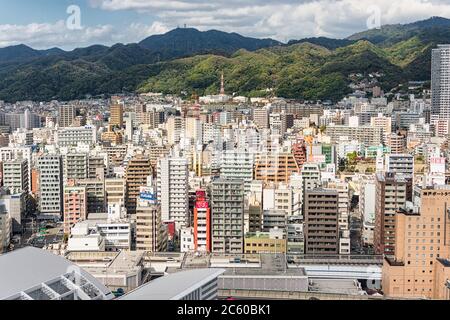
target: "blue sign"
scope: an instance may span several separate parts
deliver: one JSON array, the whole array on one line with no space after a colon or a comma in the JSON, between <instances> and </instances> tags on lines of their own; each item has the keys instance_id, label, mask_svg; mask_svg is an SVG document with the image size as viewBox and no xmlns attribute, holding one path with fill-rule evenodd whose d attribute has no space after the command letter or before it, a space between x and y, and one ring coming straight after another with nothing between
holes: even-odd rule
<instances>
[{"instance_id":1,"label":"blue sign","mask_svg":"<svg viewBox=\"0 0 450 320\"><path fill-rule=\"evenodd\" d=\"M155 201L157 200L156 195L157 194L146 192L141 192L140 194L140 198L143 200L151 201Z\"/></svg>"}]
</instances>

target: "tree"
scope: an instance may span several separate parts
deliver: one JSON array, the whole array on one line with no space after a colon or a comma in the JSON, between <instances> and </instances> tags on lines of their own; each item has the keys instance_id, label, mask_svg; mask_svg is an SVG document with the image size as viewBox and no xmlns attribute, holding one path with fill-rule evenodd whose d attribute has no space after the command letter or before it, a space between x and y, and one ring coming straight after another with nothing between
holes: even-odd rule
<instances>
[{"instance_id":1,"label":"tree","mask_svg":"<svg viewBox=\"0 0 450 320\"><path fill-rule=\"evenodd\" d=\"M356 151L352 152L347 154L347 160L350 165L356 165L356 162L358 155Z\"/></svg>"}]
</instances>

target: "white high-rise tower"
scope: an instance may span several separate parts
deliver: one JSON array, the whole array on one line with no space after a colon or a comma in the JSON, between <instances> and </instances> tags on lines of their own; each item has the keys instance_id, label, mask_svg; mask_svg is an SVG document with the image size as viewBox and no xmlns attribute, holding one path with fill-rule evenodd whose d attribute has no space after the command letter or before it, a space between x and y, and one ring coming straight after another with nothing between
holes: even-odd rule
<instances>
[{"instance_id":1,"label":"white high-rise tower","mask_svg":"<svg viewBox=\"0 0 450 320\"><path fill-rule=\"evenodd\" d=\"M432 54L432 73L431 78L432 100L432 115L439 115L439 119L450 119L450 44L445 45L438 45L438 49L433 49Z\"/></svg>"}]
</instances>

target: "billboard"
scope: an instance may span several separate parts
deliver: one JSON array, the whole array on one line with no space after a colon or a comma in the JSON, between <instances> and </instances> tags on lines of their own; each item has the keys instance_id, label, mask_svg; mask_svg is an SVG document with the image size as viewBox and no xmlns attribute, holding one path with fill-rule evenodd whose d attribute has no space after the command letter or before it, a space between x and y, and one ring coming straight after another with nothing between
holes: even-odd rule
<instances>
[{"instance_id":1,"label":"billboard","mask_svg":"<svg viewBox=\"0 0 450 320\"><path fill-rule=\"evenodd\" d=\"M146 187L141 187L140 190L140 199L146 201L156 201L157 199L156 194L153 189L154 188Z\"/></svg>"},{"instance_id":2,"label":"billboard","mask_svg":"<svg viewBox=\"0 0 450 320\"><path fill-rule=\"evenodd\" d=\"M446 170L446 159L442 157L431 157L430 160L430 172L433 173L440 173L445 174Z\"/></svg>"},{"instance_id":3,"label":"billboard","mask_svg":"<svg viewBox=\"0 0 450 320\"><path fill-rule=\"evenodd\" d=\"M199 209L205 209L209 208L209 204L208 201L200 200L202 201L196 201L196 208Z\"/></svg>"}]
</instances>

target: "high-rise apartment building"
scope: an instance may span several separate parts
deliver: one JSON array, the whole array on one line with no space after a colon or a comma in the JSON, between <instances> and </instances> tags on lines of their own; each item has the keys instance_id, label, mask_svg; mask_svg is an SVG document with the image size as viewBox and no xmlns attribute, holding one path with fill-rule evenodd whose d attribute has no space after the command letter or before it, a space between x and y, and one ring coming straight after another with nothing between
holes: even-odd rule
<instances>
[{"instance_id":1,"label":"high-rise apartment building","mask_svg":"<svg viewBox=\"0 0 450 320\"><path fill-rule=\"evenodd\" d=\"M440 119L450 119L450 45L438 45L437 48L432 50L431 83L432 103L432 107L431 111L433 115L438 115Z\"/></svg>"},{"instance_id":2,"label":"high-rise apartment building","mask_svg":"<svg viewBox=\"0 0 450 320\"><path fill-rule=\"evenodd\" d=\"M127 189L126 204L128 215L136 213L137 200L140 194L140 187L147 185L147 178L152 175L152 169L151 164L149 158L143 155L138 154L129 161L125 174L126 188Z\"/></svg>"},{"instance_id":3,"label":"high-rise apartment building","mask_svg":"<svg viewBox=\"0 0 450 320\"><path fill-rule=\"evenodd\" d=\"M200 190L196 192L196 198L194 208L194 228L193 232L194 236L194 247L195 251L211 252L211 209L204 190Z\"/></svg>"},{"instance_id":4,"label":"high-rise apartment building","mask_svg":"<svg viewBox=\"0 0 450 320\"><path fill-rule=\"evenodd\" d=\"M305 254L339 254L339 196L337 190L323 189L306 190L305 197L304 225L305 243Z\"/></svg>"},{"instance_id":5,"label":"high-rise apartment building","mask_svg":"<svg viewBox=\"0 0 450 320\"><path fill-rule=\"evenodd\" d=\"M28 159L19 159L17 160L13 160L7 161L3 163L3 172L2 176L3 182L3 186L9 189L13 194L17 193L28 192L29 188Z\"/></svg>"},{"instance_id":6,"label":"high-rise apartment building","mask_svg":"<svg viewBox=\"0 0 450 320\"><path fill-rule=\"evenodd\" d=\"M385 168L386 172L394 172L398 174L403 174L413 178L414 172L414 156L409 154L386 154L385 157Z\"/></svg>"},{"instance_id":7,"label":"high-rise apartment building","mask_svg":"<svg viewBox=\"0 0 450 320\"><path fill-rule=\"evenodd\" d=\"M94 145L97 141L96 128L92 126L86 126L82 127L76 127L64 128L58 129L58 135L57 133L58 142L59 147L75 147L80 144L90 145Z\"/></svg>"},{"instance_id":8,"label":"high-rise apartment building","mask_svg":"<svg viewBox=\"0 0 450 320\"><path fill-rule=\"evenodd\" d=\"M140 188L140 194L139 192L136 213L136 249L146 251L152 252L167 251L167 231L162 223L161 216L161 207L157 202L155 193L153 187L148 187L144 186Z\"/></svg>"},{"instance_id":9,"label":"high-rise apartment building","mask_svg":"<svg viewBox=\"0 0 450 320\"><path fill-rule=\"evenodd\" d=\"M108 206L112 204L121 204L125 205L125 199L126 193L125 180L122 178L106 178L105 181L105 187L106 203Z\"/></svg>"},{"instance_id":10,"label":"high-rise apartment building","mask_svg":"<svg viewBox=\"0 0 450 320\"><path fill-rule=\"evenodd\" d=\"M396 213L399 209L403 208L406 202L407 192L407 181L403 175L398 175L392 172L386 172L385 174L379 173L376 175L375 188L375 216L374 239L374 248L376 253L379 254L393 255L395 251L395 217Z\"/></svg>"},{"instance_id":11,"label":"high-rise apartment building","mask_svg":"<svg viewBox=\"0 0 450 320\"><path fill-rule=\"evenodd\" d=\"M183 131L184 123L183 118L179 117L172 116L168 118L166 123L167 137L169 145L173 145L180 142L181 134Z\"/></svg>"},{"instance_id":12,"label":"high-rise apartment building","mask_svg":"<svg viewBox=\"0 0 450 320\"><path fill-rule=\"evenodd\" d=\"M253 120L256 125L259 129L268 129L269 127L269 110L266 108L256 108L254 109L253 110Z\"/></svg>"},{"instance_id":13,"label":"high-rise apartment building","mask_svg":"<svg viewBox=\"0 0 450 320\"><path fill-rule=\"evenodd\" d=\"M301 172L294 157L292 153L283 152L285 153L275 153L257 154L255 161L255 173L254 175L256 180L261 180L267 182L274 182L276 183L281 182L288 183L292 174Z\"/></svg>"},{"instance_id":14,"label":"high-rise apartment building","mask_svg":"<svg viewBox=\"0 0 450 320\"><path fill-rule=\"evenodd\" d=\"M85 153L69 153L65 155L64 154L63 159L64 181L66 182L71 179L84 179L88 178L88 155Z\"/></svg>"},{"instance_id":15,"label":"high-rise apartment building","mask_svg":"<svg viewBox=\"0 0 450 320\"><path fill-rule=\"evenodd\" d=\"M218 179L212 182L211 187L211 210L212 252L217 253L243 253L244 243L244 194L243 181L237 180Z\"/></svg>"},{"instance_id":16,"label":"high-rise apartment building","mask_svg":"<svg viewBox=\"0 0 450 320\"><path fill-rule=\"evenodd\" d=\"M52 154L47 154L37 158L37 166L39 173L39 182L38 180L39 187L38 191L39 197L39 210L42 215L50 215L60 217L63 211L62 203L63 197L63 169L61 156Z\"/></svg>"},{"instance_id":17,"label":"high-rise apartment building","mask_svg":"<svg viewBox=\"0 0 450 320\"><path fill-rule=\"evenodd\" d=\"M106 200L104 184L104 180L98 179L81 179L76 181L77 186L83 186L86 188L87 200L87 207L88 213L102 213L106 212Z\"/></svg>"},{"instance_id":18,"label":"high-rise apartment building","mask_svg":"<svg viewBox=\"0 0 450 320\"><path fill-rule=\"evenodd\" d=\"M399 133L392 133L387 136L387 145L390 149L392 154L401 154L405 153L407 146L407 140L405 136Z\"/></svg>"},{"instance_id":19,"label":"high-rise apartment building","mask_svg":"<svg viewBox=\"0 0 450 320\"><path fill-rule=\"evenodd\" d=\"M111 126L115 126L122 127L123 125L124 119L123 115L124 111L123 105L121 104L114 104L110 106L110 116L109 123Z\"/></svg>"},{"instance_id":20,"label":"high-rise apartment building","mask_svg":"<svg viewBox=\"0 0 450 320\"><path fill-rule=\"evenodd\" d=\"M253 179L254 167L254 156L252 153L242 150L227 150L222 153L221 161L220 174L222 178L236 180L243 180L245 185L244 188L247 193L250 189L250 185Z\"/></svg>"},{"instance_id":21,"label":"high-rise apartment building","mask_svg":"<svg viewBox=\"0 0 450 320\"><path fill-rule=\"evenodd\" d=\"M70 127L73 123L74 120L76 116L76 110L75 106L71 105L63 105L59 107L59 116L58 123L60 128Z\"/></svg>"},{"instance_id":22,"label":"high-rise apartment building","mask_svg":"<svg viewBox=\"0 0 450 320\"><path fill-rule=\"evenodd\" d=\"M189 209L188 190L189 186L188 181L189 177L188 160L184 158L169 157L161 158L158 162L157 175L157 190L158 200L161 205L162 222L170 221L174 221L178 230L187 226L189 222Z\"/></svg>"},{"instance_id":23,"label":"high-rise apartment building","mask_svg":"<svg viewBox=\"0 0 450 320\"><path fill-rule=\"evenodd\" d=\"M86 187L82 186L71 186L69 185L64 187L64 194L63 198L64 208L63 214L64 218L64 234L70 234L71 229L77 222L87 220L87 198Z\"/></svg>"}]
</instances>

